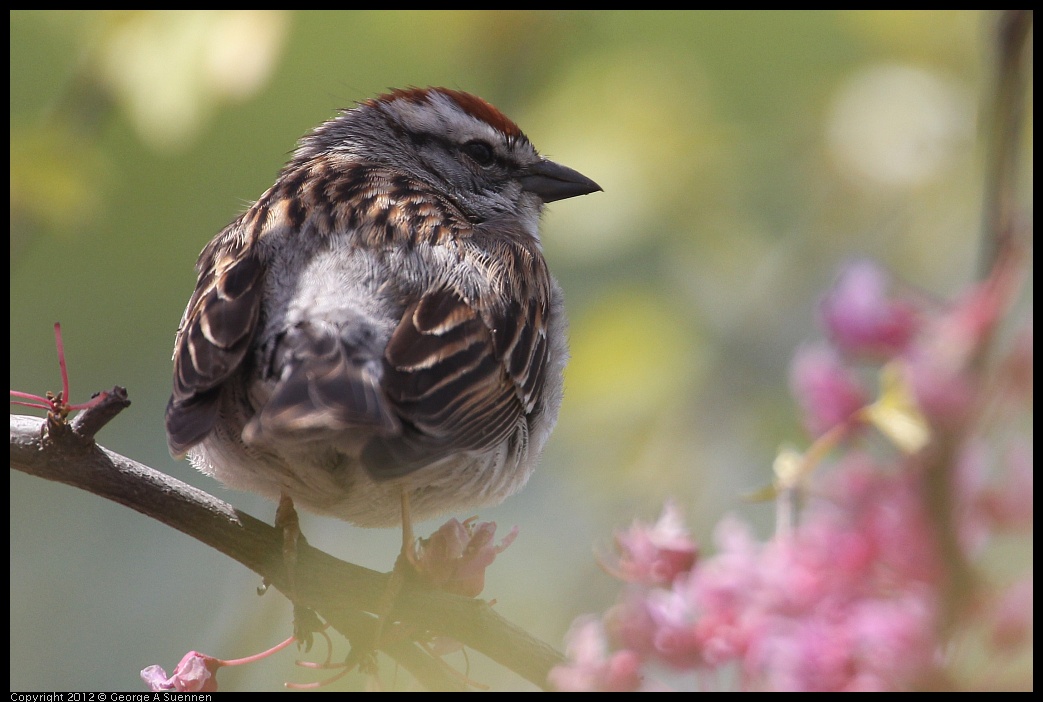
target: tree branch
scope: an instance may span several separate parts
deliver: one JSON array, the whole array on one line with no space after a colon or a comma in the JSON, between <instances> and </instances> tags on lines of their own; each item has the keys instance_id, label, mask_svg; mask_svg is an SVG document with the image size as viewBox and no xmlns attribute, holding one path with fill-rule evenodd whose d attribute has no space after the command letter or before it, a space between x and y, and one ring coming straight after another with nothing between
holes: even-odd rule
<instances>
[{"instance_id":1,"label":"tree branch","mask_svg":"<svg viewBox=\"0 0 1043 702\"><path fill-rule=\"evenodd\" d=\"M311 608L356 646L372 641L378 623L374 614L386 589L389 575L344 562L300 542L292 591L282 554L283 532L196 488L95 444L93 434L127 404L126 393L115 389L103 401L80 414L73 423L11 414L11 467L25 473L77 487L124 505L170 526L214 548L256 572L298 605ZM421 583L407 582L396 602L393 619L412 629L415 636L377 644L380 649L396 660L429 689L462 690L463 683L413 641L429 633L447 636L485 655L542 688L552 667L564 661L561 653L499 616L486 602L434 590Z\"/></svg>"},{"instance_id":2,"label":"tree branch","mask_svg":"<svg viewBox=\"0 0 1043 702\"><path fill-rule=\"evenodd\" d=\"M999 13L996 27L994 89L986 109L987 146L985 184L983 208L983 237L979 268L980 277L984 278L991 272L1000 258L1029 242L1021 241L1031 229L1018 220L1019 167L1024 146L1023 128L1027 85L1032 81L1032 36L1033 10L1004 10Z\"/></svg>"}]
</instances>

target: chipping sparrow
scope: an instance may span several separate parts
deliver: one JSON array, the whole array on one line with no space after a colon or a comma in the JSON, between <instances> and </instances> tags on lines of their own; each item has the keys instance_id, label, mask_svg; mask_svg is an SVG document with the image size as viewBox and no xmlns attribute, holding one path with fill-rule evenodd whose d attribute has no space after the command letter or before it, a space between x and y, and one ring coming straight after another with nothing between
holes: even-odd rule
<instances>
[{"instance_id":1,"label":"chipping sparrow","mask_svg":"<svg viewBox=\"0 0 1043 702\"><path fill-rule=\"evenodd\" d=\"M385 526L500 502L525 484L558 417L567 352L563 296L543 257L537 224L545 203L601 190L591 179L540 156L519 128L493 106L470 94L440 87L392 91L345 111L304 138L273 186L204 248L197 263L198 280L174 342L174 388L165 417L170 450L227 485L278 499L288 497L306 509L368 527Z\"/></svg>"}]
</instances>

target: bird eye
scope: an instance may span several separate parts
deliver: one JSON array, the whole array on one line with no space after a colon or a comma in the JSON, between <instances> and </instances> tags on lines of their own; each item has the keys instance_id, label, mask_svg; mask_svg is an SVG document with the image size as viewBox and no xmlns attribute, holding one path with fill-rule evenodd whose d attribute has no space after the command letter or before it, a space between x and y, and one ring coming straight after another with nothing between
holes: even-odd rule
<instances>
[{"instance_id":1,"label":"bird eye","mask_svg":"<svg viewBox=\"0 0 1043 702\"><path fill-rule=\"evenodd\" d=\"M462 151L479 165L484 167L492 164L494 160L494 154L492 149L487 143L477 140L465 143L462 147Z\"/></svg>"}]
</instances>

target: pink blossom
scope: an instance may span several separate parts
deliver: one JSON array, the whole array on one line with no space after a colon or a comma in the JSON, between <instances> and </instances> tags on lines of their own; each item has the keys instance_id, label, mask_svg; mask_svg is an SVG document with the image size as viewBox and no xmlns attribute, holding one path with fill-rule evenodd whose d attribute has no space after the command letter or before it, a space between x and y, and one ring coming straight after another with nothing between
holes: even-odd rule
<instances>
[{"instance_id":1,"label":"pink blossom","mask_svg":"<svg viewBox=\"0 0 1043 702\"><path fill-rule=\"evenodd\" d=\"M853 453L822 490L824 498L809 505L802 524L787 538L776 538L761 547L753 565L757 570L737 597L738 608L708 599L707 582L698 582L694 594L705 602L703 619L715 620L721 611L730 612L728 620L742 624L735 628L744 677L751 688L779 690L852 690L903 689L932 665L939 644L934 640L937 567L933 539L913 482L904 474L891 474L874 467L866 457ZM722 552L702 564L706 572Z\"/></svg>"},{"instance_id":2,"label":"pink blossom","mask_svg":"<svg viewBox=\"0 0 1043 702\"><path fill-rule=\"evenodd\" d=\"M803 348L795 359L790 382L815 435L842 425L865 407L883 406L896 383L902 392L900 407L924 425L925 439L918 445L820 439L808 450L833 467L809 476L798 519L767 542L757 539L750 528L734 517L724 518L714 534L716 553L699 558L675 506L668 505L656 526L636 524L615 536L620 562L608 570L628 583L624 595L601 621L585 619L586 655L573 651L571 689L604 689L605 670L614 657L640 664L638 672L663 665L707 676L722 668L738 670L743 689L806 691L907 691L954 681L954 652L970 637L1001 668L1005 654L1031 652L1033 608L1031 574L997 595L990 567L979 568L976 559L1000 531L1031 530L1033 515L1033 461L1031 440L1017 437L1031 415L1031 388L1014 386L1032 380L1031 333L1016 338L1007 355L981 362L983 350L1003 349L1004 339L994 339L997 323L1009 308L1016 276L1003 268L955 304L921 323L913 305L886 297L886 275L870 263L851 265L823 304L823 318L840 351L887 358L883 396L870 405L856 377L835 351L820 347ZM955 592L947 559L966 559L959 566L973 568L969 592ZM665 536L678 536L694 559L685 567L671 566ZM927 490L951 489L949 495L925 494ZM964 553L951 554L954 539ZM945 470L945 480L928 479Z\"/></svg>"},{"instance_id":3,"label":"pink blossom","mask_svg":"<svg viewBox=\"0 0 1043 702\"><path fill-rule=\"evenodd\" d=\"M907 356L904 367L905 381L912 390L917 405L935 426L946 427L958 427L963 423L975 402L976 388L972 377L963 366L958 365L950 350L946 350L943 343L915 347Z\"/></svg>"},{"instance_id":4,"label":"pink blossom","mask_svg":"<svg viewBox=\"0 0 1043 702\"><path fill-rule=\"evenodd\" d=\"M943 313L934 318L924 330L923 340L909 356L907 376L921 409L938 424L948 427L960 427L977 400L979 369L976 365L979 353L994 332L999 319L1009 303L1012 272L1001 266L983 283L972 288ZM1022 361L1019 373L1031 378L1031 363L1027 368ZM1024 353L1016 347L1015 352Z\"/></svg>"},{"instance_id":5,"label":"pink blossom","mask_svg":"<svg viewBox=\"0 0 1043 702\"><path fill-rule=\"evenodd\" d=\"M676 574L668 588L656 581L631 584L622 600L602 620L582 619L570 635L570 664L557 672L559 689L608 689L609 668L631 674L630 663L651 661L682 670L710 671L734 663L741 672L744 686L753 689L808 691L900 690L913 688L934 671L942 647L937 637L942 573L934 537L918 491L920 483L912 466L896 471L885 470L865 453L851 452L819 488L794 529L765 543L757 540L747 526L733 516L723 519L715 532L716 554L699 559L689 570ZM647 534L644 526L627 533Z\"/></svg>"},{"instance_id":6,"label":"pink blossom","mask_svg":"<svg viewBox=\"0 0 1043 702\"><path fill-rule=\"evenodd\" d=\"M603 626L598 619L589 616L579 618L574 622L566 636L566 652L570 663L555 667L547 678L557 691L581 691L620 692L637 691L642 681L640 657L634 652L626 649L610 652Z\"/></svg>"},{"instance_id":7,"label":"pink blossom","mask_svg":"<svg viewBox=\"0 0 1043 702\"><path fill-rule=\"evenodd\" d=\"M806 530L832 531L836 535L859 539L867 550L863 560L869 570L853 572L854 577L871 576L870 585L883 585L897 578L899 582L936 582L942 571L930 519L925 511L919 476L913 466L899 466L897 470L888 470L863 453L853 452L845 457L824 487L825 494L831 499L816 501L806 516ZM831 541L835 545L843 542Z\"/></svg>"},{"instance_id":8,"label":"pink blossom","mask_svg":"<svg viewBox=\"0 0 1043 702\"><path fill-rule=\"evenodd\" d=\"M675 590L683 592L686 599L698 608L699 616L693 627L701 656L711 667L742 658L760 625L761 613L756 606L758 595L762 590L762 572L760 567L763 545L756 540L748 527L734 516L727 516L715 528L714 539L719 551L711 558L704 560L685 582L679 583ZM661 612L661 621L668 622Z\"/></svg>"},{"instance_id":9,"label":"pink blossom","mask_svg":"<svg viewBox=\"0 0 1043 702\"><path fill-rule=\"evenodd\" d=\"M698 550L687 529L676 505L668 500L657 523L650 525L636 520L626 532L616 532L615 541L619 557L615 564L606 565L607 569L622 580L648 585L668 585L680 574L688 571L696 561Z\"/></svg>"},{"instance_id":10,"label":"pink blossom","mask_svg":"<svg viewBox=\"0 0 1043 702\"><path fill-rule=\"evenodd\" d=\"M925 679L941 659L942 645L937 637L938 617L938 593L930 585L908 583L900 592L888 592L881 589L873 596L854 600L849 608L846 625L852 633L852 653L859 675L852 682L859 685L872 680L874 689L910 689L921 679Z\"/></svg>"},{"instance_id":11,"label":"pink blossom","mask_svg":"<svg viewBox=\"0 0 1043 702\"><path fill-rule=\"evenodd\" d=\"M44 396L37 395L20 391L11 390L10 395L20 400L11 400L12 404L48 410L49 416L59 420L64 421L70 412L89 408L101 403L108 396L107 392L96 393L89 402L73 404L68 401L71 396L69 379L61 331L60 323L54 323L55 340L63 389L57 394L48 391Z\"/></svg>"},{"instance_id":12,"label":"pink blossom","mask_svg":"<svg viewBox=\"0 0 1043 702\"><path fill-rule=\"evenodd\" d=\"M855 375L843 365L837 354L831 349L821 346L806 346L799 349L792 363L790 375L791 391L803 410L804 425L812 436L818 436L833 428L846 422L860 409L869 402L866 394Z\"/></svg>"},{"instance_id":13,"label":"pink blossom","mask_svg":"<svg viewBox=\"0 0 1043 702\"><path fill-rule=\"evenodd\" d=\"M653 590L647 594L643 604L651 625L647 651L653 658L678 669L693 669L704 662L703 650L704 646L697 628L702 613L698 603L689 598L686 588L680 587L669 590ZM680 586L682 578L674 583Z\"/></svg>"},{"instance_id":14,"label":"pink blossom","mask_svg":"<svg viewBox=\"0 0 1043 702\"><path fill-rule=\"evenodd\" d=\"M863 454L851 454L807 510L802 523L788 535L761 544L735 517L723 520L716 533L717 554L700 560L690 572L676 579L671 589L632 590L605 620L616 641L646 657L682 669L714 668L737 661L748 686L760 689L793 690L845 690L900 689L911 685L916 675L931 665L936 654L934 604L939 573L932 535L910 475L884 472Z\"/></svg>"},{"instance_id":15,"label":"pink blossom","mask_svg":"<svg viewBox=\"0 0 1043 702\"><path fill-rule=\"evenodd\" d=\"M770 616L766 619L764 631L753 641L743 663L743 671L747 682L753 689L779 691L838 691L846 688L854 671L849 656L851 645L848 632L844 627L835 625L829 616L805 616L799 617Z\"/></svg>"},{"instance_id":16,"label":"pink blossom","mask_svg":"<svg viewBox=\"0 0 1043 702\"><path fill-rule=\"evenodd\" d=\"M224 663L220 660L195 651L189 651L176 666L172 675L168 677L164 669L158 665L151 665L141 671L141 677L152 692L174 690L181 692L217 692L216 672Z\"/></svg>"},{"instance_id":17,"label":"pink blossom","mask_svg":"<svg viewBox=\"0 0 1043 702\"><path fill-rule=\"evenodd\" d=\"M917 331L919 324L915 308L903 300L889 299L886 294L888 279L887 273L871 261L861 260L848 265L841 273L835 285L822 302L820 310L822 322L830 337L842 351L856 355L889 358L904 351Z\"/></svg>"},{"instance_id":18,"label":"pink blossom","mask_svg":"<svg viewBox=\"0 0 1043 702\"><path fill-rule=\"evenodd\" d=\"M789 616L773 613L766 620L762 634L753 641L743 664L744 672L754 688L780 691L878 691L910 688L919 676L931 667L937 653L934 638L935 613L926 589L916 588L880 597L828 597L805 611Z\"/></svg>"},{"instance_id":19,"label":"pink blossom","mask_svg":"<svg viewBox=\"0 0 1043 702\"><path fill-rule=\"evenodd\" d=\"M649 592L643 588L628 588L618 603L610 608L603 617L604 627L612 645L616 647L629 649L637 652L643 656L653 657L658 655L655 640L656 635L661 625L653 616L649 606Z\"/></svg>"},{"instance_id":20,"label":"pink blossom","mask_svg":"<svg viewBox=\"0 0 1043 702\"><path fill-rule=\"evenodd\" d=\"M454 518L449 520L429 538L421 541L416 551L415 564L418 572L433 585L445 591L469 597L477 597L484 588L485 569L494 561L495 557L512 543L518 532L517 526L498 544L493 543L497 524L490 522L477 523L475 518L460 522Z\"/></svg>"}]
</instances>

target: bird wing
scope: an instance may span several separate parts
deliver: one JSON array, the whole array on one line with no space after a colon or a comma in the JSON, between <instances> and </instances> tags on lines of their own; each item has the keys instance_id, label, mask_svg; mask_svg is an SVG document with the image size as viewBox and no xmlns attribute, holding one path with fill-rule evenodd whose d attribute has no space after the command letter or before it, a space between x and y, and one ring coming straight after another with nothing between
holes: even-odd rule
<instances>
[{"instance_id":1,"label":"bird wing","mask_svg":"<svg viewBox=\"0 0 1043 702\"><path fill-rule=\"evenodd\" d=\"M403 475L453 453L486 450L509 438L522 418L536 404L547 357L547 304L535 298L490 309L480 309L449 288L430 292L407 307L385 350L382 388L403 424L401 435L377 437L369 442L361 458L374 478L385 479Z\"/></svg>"},{"instance_id":2,"label":"bird wing","mask_svg":"<svg viewBox=\"0 0 1043 702\"><path fill-rule=\"evenodd\" d=\"M249 349L257 326L262 295L264 266L255 247L237 234L242 220L237 220L201 252L197 267L199 274L196 288L183 316L175 341L173 392L166 410L166 427L170 452L179 457L208 435L217 418L221 386L238 369Z\"/></svg>"}]
</instances>

